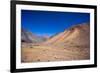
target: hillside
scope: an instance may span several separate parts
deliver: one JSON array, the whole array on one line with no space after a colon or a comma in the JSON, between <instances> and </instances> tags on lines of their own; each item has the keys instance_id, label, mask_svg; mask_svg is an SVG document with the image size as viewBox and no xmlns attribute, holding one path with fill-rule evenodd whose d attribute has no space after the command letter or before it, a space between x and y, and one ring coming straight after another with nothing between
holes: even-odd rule
<instances>
[{"instance_id":1,"label":"hillside","mask_svg":"<svg viewBox=\"0 0 100 73\"><path fill-rule=\"evenodd\" d=\"M89 47L90 41L89 37L90 39L90 31L89 33L90 29L89 24L84 23L86 24L81 25L83 24L80 24L76 26L74 26L68 29L63 32L62 32L57 35L56 35L53 37L49 39L45 42L43 43L46 44L52 44L56 46L57 45L66 46L64 47L69 46L85 46Z\"/></svg>"}]
</instances>

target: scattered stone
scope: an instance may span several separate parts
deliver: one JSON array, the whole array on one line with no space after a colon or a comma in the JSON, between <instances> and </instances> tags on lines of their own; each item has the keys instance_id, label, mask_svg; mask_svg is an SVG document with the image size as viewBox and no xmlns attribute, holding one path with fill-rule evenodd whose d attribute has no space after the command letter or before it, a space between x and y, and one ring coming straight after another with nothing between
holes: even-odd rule
<instances>
[{"instance_id":1,"label":"scattered stone","mask_svg":"<svg viewBox=\"0 0 100 73\"><path fill-rule=\"evenodd\" d=\"M40 61L40 59L36 60L39 61Z\"/></svg>"},{"instance_id":2,"label":"scattered stone","mask_svg":"<svg viewBox=\"0 0 100 73\"><path fill-rule=\"evenodd\" d=\"M32 46L29 48L34 48Z\"/></svg>"}]
</instances>

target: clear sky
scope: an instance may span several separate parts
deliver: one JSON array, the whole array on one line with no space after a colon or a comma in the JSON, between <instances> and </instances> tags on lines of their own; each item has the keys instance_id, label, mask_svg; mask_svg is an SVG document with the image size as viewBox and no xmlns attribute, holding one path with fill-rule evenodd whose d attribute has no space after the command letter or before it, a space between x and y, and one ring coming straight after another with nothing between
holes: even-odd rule
<instances>
[{"instance_id":1,"label":"clear sky","mask_svg":"<svg viewBox=\"0 0 100 73\"><path fill-rule=\"evenodd\" d=\"M32 32L35 34L40 35L47 35L51 36L57 33L64 31L64 30L69 28L73 26L74 25L80 24L83 23L90 22L90 14L88 13L83 13L67 12L60 12L46 11L42 11L26 10L22 10L21 13L21 24L22 28L23 28Z\"/></svg>"}]
</instances>

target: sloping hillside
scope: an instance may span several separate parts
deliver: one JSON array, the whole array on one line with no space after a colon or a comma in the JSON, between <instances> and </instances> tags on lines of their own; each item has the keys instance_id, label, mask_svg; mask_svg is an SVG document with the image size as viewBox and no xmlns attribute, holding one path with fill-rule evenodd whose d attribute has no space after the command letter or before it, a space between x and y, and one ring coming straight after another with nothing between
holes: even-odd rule
<instances>
[{"instance_id":1,"label":"sloping hillside","mask_svg":"<svg viewBox=\"0 0 100 73\"><path fill-rule=\"evenodd\" d=\"M63 32L62 32L55 36L49 39L45 42L43 43L46 44L52 44L57 46L57 45L61 46L59 45L67 47L65 46L85 46L89 47L90 41L90 29L89 24L85 23L87 24L81 25L83 24L80 24L76 26L74 26L68 29Z\"/></svg>"}]
</instances>

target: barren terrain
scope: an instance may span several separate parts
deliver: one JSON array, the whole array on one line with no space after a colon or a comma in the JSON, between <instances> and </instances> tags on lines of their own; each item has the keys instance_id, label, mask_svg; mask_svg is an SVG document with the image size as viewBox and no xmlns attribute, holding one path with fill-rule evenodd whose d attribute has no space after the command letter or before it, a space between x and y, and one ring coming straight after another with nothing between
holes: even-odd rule
<instances>
[{"instance_id":1,"label":"barren terrain","mask_svg":"<svg viewBox=\"0 0 100 73\"><path fill-rule=\"evenodd\" d=\"M83 24L85 25L81 25L75 26L68 30L64 30L66 31L60 33L56 35L51 38L49 38L45 41L40 43L32 43L22 42L21 57L21 61L24 62L37 62L42 61L40 62L44 61L42 62L47 61L62 61L66 60L64 61L73 60L85 60L90 58L90 31L89 33L90 29L88 24Z\"/></svg>"}]
</instances>

